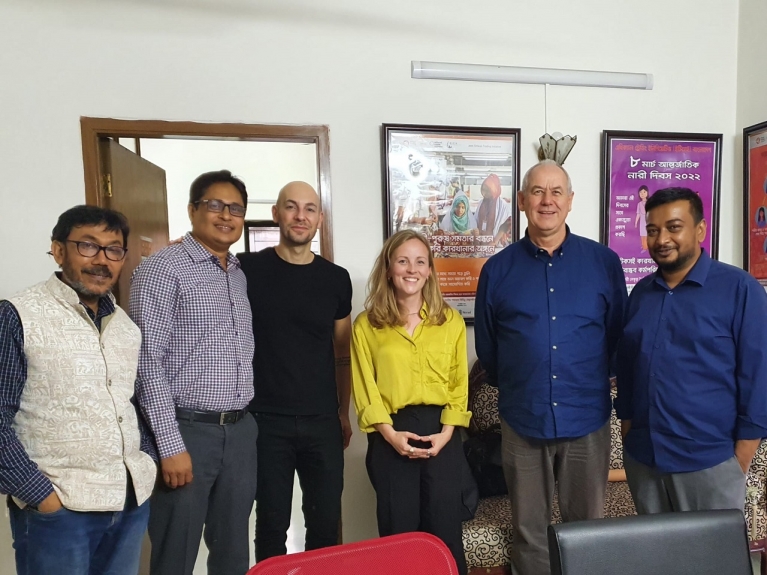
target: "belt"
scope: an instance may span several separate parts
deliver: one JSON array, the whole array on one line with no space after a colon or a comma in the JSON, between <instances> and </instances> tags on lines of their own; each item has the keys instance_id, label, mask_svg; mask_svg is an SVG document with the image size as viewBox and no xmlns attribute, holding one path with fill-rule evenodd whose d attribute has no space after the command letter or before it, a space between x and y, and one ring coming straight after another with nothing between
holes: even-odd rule
<instances>
[{"instance_id":1,"label":"belt","mask_svg":"<svg viewBox=\"0 0 767 575\"><path fill-rule=\"evenodd\" d=\"M248 413L247 407L240 410L223 412L200 411L191 409L176 407L176 415L177 419L185 420L190 422L212 423L220 425L225 425L237 423L240 420Z\"/></svg>"}]
</instances>

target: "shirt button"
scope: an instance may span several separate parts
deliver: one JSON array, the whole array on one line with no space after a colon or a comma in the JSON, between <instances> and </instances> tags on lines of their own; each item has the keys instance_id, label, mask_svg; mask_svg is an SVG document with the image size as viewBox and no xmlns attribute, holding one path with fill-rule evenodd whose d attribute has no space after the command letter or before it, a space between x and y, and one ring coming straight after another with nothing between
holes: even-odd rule
<instances>
[{"instance_id":1,"label":"shirt button","mask_svg":"<svg viewBox=\"0 0 767 575\"><path fill-rule=\"evenodd\" d=\"M556 316L552 316L551 320L552 318L552 320L556 320Z\"/></svg>"},{"instance_id":2,"label":"shirt button","mask_svg":"<svg viewBox=\"0 0 767 575\"><path fill-rule=\"evenodd\" d=\"M123 418L122 417L118 417L118 422L121 423L123 422Z\"/></svg>"},{"instance_id":3,"label":"shirt button","mask_svg":"<svg viewBox=\"0 0 767 575\"><path fill-rule=\"evenodd\" d=\"M556 375L552 375L552 379L557 379L557 376Z\"/></svg>"},{"instance_id":4,"label":"shirt button","mask_svg":"<svg viewBox=\"0 0 767 575\"><path fill-rule=\"evenodd\" d=\"M111 386L112 385L112 381L110 378L108 381L108 386Z\"/></svg>"},{"instance_id":5,"label":"shirt button","mask_svg":"<svg viewBox=\"0 0 767 575\"><path fill-rule=\"evenodd\" d=\"M554 292L554 288L550 288L550 292Z\"/></svg>"},{"instance_id":6,"label":"shirt button","mask_svg":"<svg viewBox=\"0 0 767 575\"><path fill-rule=\"evenodd\" d=\"M556 350L557 348L557 346L555 345L551 347L553 348L552 349Z\"/></svg>"},{"instance_id":7,"label":"shirt button","mask_svg":"<svg viewBox=\"0 0 767 575\"><path fill-rule=\"evenodd\" d=\"M668 291L669 295L673 295L673 291L669 291L669 293Z\"/></svg>"},{"instance_id":8,"label":"shirt button","mask_svg":"<svg viewBox=\"0 0 767 575\"><path fill-rule=\"evenodd\" d=\"M548 266L551 267L554 265L551 263L549 263Z\"/></svg>"},{"instance_id":9,"label":"shirt button","mask_svg":"<svg viewBox=\"0 0 767 575\"><path fill-rule=\"evenodd\" d=\"M659 349L660 347L659 343L658 345L657 343L654 347L656 348L654 349Z\"/></svg>"},{"instance_id":10,"label":"shirt button","mask_svg":"<svg viewBox=\"0 0 767 575\"><path fill-rule=\"evenodd\" d=\"M551 404L556 407L556 406L559 404L555 402L553 403Z\"/></svg>"}]
</instances>

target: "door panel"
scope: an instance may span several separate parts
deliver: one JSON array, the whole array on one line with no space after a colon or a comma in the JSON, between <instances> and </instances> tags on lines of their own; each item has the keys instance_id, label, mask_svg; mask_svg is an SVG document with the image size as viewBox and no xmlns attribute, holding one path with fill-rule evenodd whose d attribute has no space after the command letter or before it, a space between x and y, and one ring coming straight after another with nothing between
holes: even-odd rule
<instances>
[{"instance_id":1,"label":"door panel","mask_svg":"<svg viewBox=\"0 0 767 575\"><path fill-rule=\"evenodd\" d=\"M163 169L121 146L111 138L99 138L100 180L102 184L102 206L122 212L128 218L130 229L126 259L115 293L119 305L127 311L131 276L136 266L146 257L167 246L169 242L166 183L166 175Z\"/></svg>"}]
</instances>

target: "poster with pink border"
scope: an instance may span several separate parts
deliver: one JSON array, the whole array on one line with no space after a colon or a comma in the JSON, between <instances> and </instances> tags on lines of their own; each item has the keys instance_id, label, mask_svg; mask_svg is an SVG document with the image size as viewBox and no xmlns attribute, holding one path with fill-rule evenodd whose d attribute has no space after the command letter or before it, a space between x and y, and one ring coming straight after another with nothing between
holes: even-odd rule
<instances>
[{"instance_id":1,"label":"poster with pink border","mask_svg":"<svg viewBox=\"0 0 767 575\"><path fill-rule=\"evenodd\" d=\"M744 258L744 269L750 272L763 286L767 287L767 122L744 129L744 246L743 250Z\"/></svg>"},{"instance_id":2,"label":"poster with pink border","mask_svg":"<svg viewBox=\"0 0 767 575\"><path fill-rule=\"evenodd\" d=\"M670 187L685 187L697 192L701 198L708 232L702 246L713 258L717 258L718 210L720 175L721 134L673 134L638 132L621 132L605 131L603 138L603 157L601 241L618 254L621 260L629 293L640 279L658 269L647 250L645 202L657 190Z\"/></svg>"}]
</instances>

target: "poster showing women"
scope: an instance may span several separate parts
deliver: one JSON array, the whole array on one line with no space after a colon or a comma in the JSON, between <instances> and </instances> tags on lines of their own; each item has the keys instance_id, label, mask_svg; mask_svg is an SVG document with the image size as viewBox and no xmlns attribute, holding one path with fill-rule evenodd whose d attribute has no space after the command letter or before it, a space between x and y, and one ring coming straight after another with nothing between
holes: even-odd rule
<instances>
[{"instance_id":1,"label":"poster showing women","mask_svg":"<svg viewBox=\"0 0 767 575\"><path fill-rule=\"evenodd\" d=\"M602 214L601 241L617 253L621 260L629 293L639 280L658 269L648 252L645 207L648 198L657 190L670 187L685 187L693 190L701 197L708 232L702 246L712 257L717 258L718 206L720 174L721 134L678 134L605 131L603 138Z\"/></svg>"},{"instance_id":2,"label":"poster showing women","mask_svg":"<svg viewBox=\"0 0 767 575\"><path fill-rule=\"evenodd\" d=\"M752 274L763 286L767 287L767 122L744 129L744 268Z\"/></svg>"},{"instance_id":3,"label":"poster showing women","mask_svg":"<svg viewBox=\"0 0 767 575\"><path fill-rule=\"evenodd\" d=\"M444 298L471 324L474 317L474 302L479 275L482 267L488 258L517 238L518 218L515 196L519 184L518 129L461 128L435 126L383 125L385 204L385 232L387 236L403 229L416 229L428 239L435 259L435 270Z\"/></svg>"}]
</instances>

